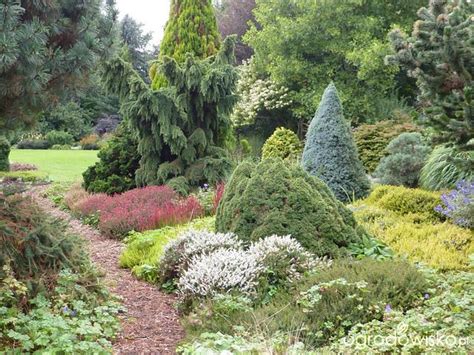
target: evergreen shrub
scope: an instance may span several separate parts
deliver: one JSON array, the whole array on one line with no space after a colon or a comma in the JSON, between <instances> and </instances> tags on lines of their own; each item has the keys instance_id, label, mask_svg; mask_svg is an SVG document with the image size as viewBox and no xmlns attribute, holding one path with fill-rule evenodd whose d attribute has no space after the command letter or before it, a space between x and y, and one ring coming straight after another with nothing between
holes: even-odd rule
<instances>
[{"instance_id":1,"label":"evergreen shrub","mask_svg":"<svg viewBox=\"0 0 474 355\"><path fill-rule=\"evenodd\" d=\"M440 197L440 193L427 191L419 189L415 189L398 186L393 186L381 185L376 187L369 197L365 201L371 204L396 213L400 215L414 214L423 215L428 219L436 221L443 220L442 215L435 211L435 207L439 205L441 201Z\"/></svg>"},{"instance_id":2,"label":"evergreen shrub","mask_svg":"<svg viewBox=\"0 0 474 355\"><path fill-rule=\"evenodd\" d=\"M285 128L281 127L276 129L274 133L267 140L264 145L262 149L262 159L271 158L277 158L293 160L298 160L302 152L301 142L297 136L294 132Z\"/></svg>"},{"instance_id":3,"label":"evergreen shrub","mask_svg":"<svg viewBox=\"0 0 474 355\"><path fill-rule=\"evenodd\" d=\"M388 155L381 160L375 171L374 175L378 178L382 184L395 185L403 185L409 187L417 187L420 177L420 173L431 150L429 146L424 143L421 133L403 133L390 142L387 148Z\"/></svg>"},{"instance_id":4,"label":"evergreen shrub","mask_svg":"<svg viewBox=\"0 0 474 355\"><path fill-rule=\"evenodd\" d=\"M63 131L51 131L46 134L45 139L49 142L50 146L57 145L72 145L74 142L74 138L70 133Z\"/></svg>"},{"instance_id":5,"label":"evergreen shrub","mask_svg":"<svg viewBox=\"0 0 474 355\"><path fill-rule=\"evenodd\" d=\"M98 156L100 160L95 165L88 168L83 174L84 186L87 191L93 193L105 193L109 194L120 193L127 191L136 187L135 178L135 173L139 166L140 156L138 152L138 144L136 139L124 123L117 128L114 136L100 149Z\"/></svg>"},{"instance_id":6,"label":"evergreen shrub","mask_svg":"<svg viewBox=\"0 0 474 355\"><path fill-rule=\"evenodd\" d=\"M355 142L357 146L360 158L365 168L367 173L372 174L383 157L387 155L386 148L392 139L393 139L405 132L416 132L421 129L412 123L399 123L385 119L374 124L364 124L359 126L353 131Z\"/></svg>"},{"instance_id":7,"label":"evergreen shrub","mask_svg":"<svg viewBox=\"0 0 474 355\"><path fill-rule=\"evenodd\" d=\"M45 150L50 148L51 144L47 140L41 139L33 139L29 140L23 140L19 142L18 141L17 148L20 149L32 149Z\"/></svg>"},{"instance_id":8,"label":"evergreen shrub","mask_svg":"<svg viewBox=\"0 0 474 355\"><path fill-rule=\"evenodd\" d=\"M9 159L10 149L10 145L8 140L4 137L0 136L0 171L9 171L10 169Z\"/></svg>"},{"instance_id":9,"label":"evergreen shrub","mask_svg":"<svg viewBox=\"0 0 474 355\"><path fill-rule=\"evenodd\" d=\"M357 149L349 126L344 118L342 105L334 84L330 84L324 92L321 102L308 130L302 158L302 167L311 174L318 177L327 184L339 200L344 201L361 198L368 195L370 188L370 183L365 173L363 165L359 159Z\"/></svg>"},{"instance_id":10,"label":"evergreen shrub","mask_svg":"<svg viewBox=\"0 0 474 355\"><path fill-rule=\"evenodd\" d=\"M298 241L311 252L319 256L338 256L346 253L345 248L351 243L359 241L364 232L358 228L351 213L341 202L337 201L329 188L318 178L311 176L298 166L290 166L280 159L267 159L256 165L250 162L243 162L237 168L226 186L224 194L217 209L216 222L216 230L223 232L233 232L245 241L255 241L270 235L290 235Z\"/></svg>"},{"instance_id":11,"label":"evergreen shrub","mask_svg":"<svg viewBox=\"0 0 474 355\"><path fill-rule=\"evenodd\" d=\"M11 266L14 276L19 280L27 282L32 295L41 290L46 290L54 284L55 277L63 267L71 268L80 264L78 242L76 238L66 234L66 225L47 216L31 198L22 196L18 194L6 197L0 192L0 246L0 276L2 276L2 269L7 265Z\"/></svg>"}]
</instances>

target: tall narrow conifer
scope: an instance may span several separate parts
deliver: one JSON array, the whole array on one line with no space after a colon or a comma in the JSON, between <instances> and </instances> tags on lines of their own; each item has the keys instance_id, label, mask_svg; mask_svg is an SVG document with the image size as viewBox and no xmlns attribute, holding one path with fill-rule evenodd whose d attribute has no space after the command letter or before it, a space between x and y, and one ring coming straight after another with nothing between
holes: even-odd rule
<instances>
[{"instance_id":1,"label":"tall narrow conifer","mask_svg":"<svg viewBox=\"0 0 474 355\"><path fill-rule=\"evenodd\" d=\"M316 114L311 123L307 134L305 146L302 158L302 167L311 174L319 177L329 186L339 200L344 201L364 197L369 193L370 184L358 155L356 146L349 126L344 118L342 105L335 86L332 82L326 89L324 93Z\"/></svg>"}]
</instances>

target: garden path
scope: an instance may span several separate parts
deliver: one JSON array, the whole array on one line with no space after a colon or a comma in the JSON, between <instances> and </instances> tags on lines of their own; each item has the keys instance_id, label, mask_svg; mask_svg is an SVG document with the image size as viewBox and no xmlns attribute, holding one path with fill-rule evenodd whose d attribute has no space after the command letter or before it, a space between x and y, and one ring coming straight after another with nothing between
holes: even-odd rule
<instances>
[{"instance_id":1,"label":"garden path","mask_svg":"<svg viewBox=\"0 0 474 355\"><path fill-rule=\"evenodd\" d=\"M177 345L184 336L184 331L180 324L177 312L173 306L176 300L172 295L162 293L155 287L132 276L129 270L121 269L118 264L118 258L124 246L122 242L103 237L96 229L83 224L68 213L59 209L48 199L42 196L43 188L39 187L31 190L31 195L43 209L55 217L67 221L71 232L80 235L86 240L91 258L96 265L105 273L105 279L110 290L121 297L126 312L121 315L122 331L117 337L113 347L114 353L121 354L174 354Z\"/></svg>"}]
</instances>

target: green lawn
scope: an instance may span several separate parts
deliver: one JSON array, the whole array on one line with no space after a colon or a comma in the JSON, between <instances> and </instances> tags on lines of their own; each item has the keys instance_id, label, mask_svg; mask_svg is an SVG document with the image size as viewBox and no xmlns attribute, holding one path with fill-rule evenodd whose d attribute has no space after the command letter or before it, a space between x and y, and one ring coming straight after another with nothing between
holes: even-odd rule
<instances>
[{"instance_id":1,"label":"green lawn","mask_svg":"<svg viewBox=\"0 0 474 355\"><path fill-rule=\"evenodd\" d=\"M46 172L51 180L57 182L72 182L82 180L82 174L88 167L92 165L98 160L97 155L98 151L80 150L22 150L12 149L10 156L10 162L28 163L35 164L40 171Z\"/></svg>"}]
</instances>

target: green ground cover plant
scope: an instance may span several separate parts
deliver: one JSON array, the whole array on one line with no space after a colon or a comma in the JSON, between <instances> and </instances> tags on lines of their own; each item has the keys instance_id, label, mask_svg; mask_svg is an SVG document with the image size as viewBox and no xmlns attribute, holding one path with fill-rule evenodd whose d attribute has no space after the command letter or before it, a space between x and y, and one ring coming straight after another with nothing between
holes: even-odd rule
<instances>
[{"instance_id":1,"label":"green ground cover plant","mask_svg":"<svg viewBox=\"0 0 474 355\"><path fill-rule=\"evenodd\" d=\"M444 220L444 216L435 211L435 207L441 203L440 194L418 189L410 189L402 187L378 186L367 199L359 201L351 206L358 222L371 234L388 245L397 255L406 256L411 262L422 263L430 267L441 270L469 270L469 259L474 250L474 231L467 228L462 228Z\"/></svg>"},{"instance_id":2,"label":"green ground cover plant","mask_svg":"<svg viewBox=\"0 0 474 355\"><path fill-rule=\"evenodd\" d=\"M29 353L46 351L56 353L102 353L111 351L111 341L120 328L117 315L121 308L117 301L102 284L100 275L87 257L82 240L66 232L66 224L60 221L52 219L29 198L17 194L6 197L0 192L0 243L1 247L0 252L0 352Z\"/></svg>"},{"instance_id":3,"label":"green ground cover plant","mask_svg":"<svg viewBox=\"0 0 474 355\"><path fill-rule=\"evenodd\" d=\"M158 263L166 244L178 237L180 233L190 229L203 230L214 230L215 217L207 217L191 221L191 222L176 226L169 226L154 230L143 232L133 232L125 239L126 247L119 260L121 268L122 267L131 269L132 273L141 279L154 283L158 280Z\"/></svg>"}]
</instances>

